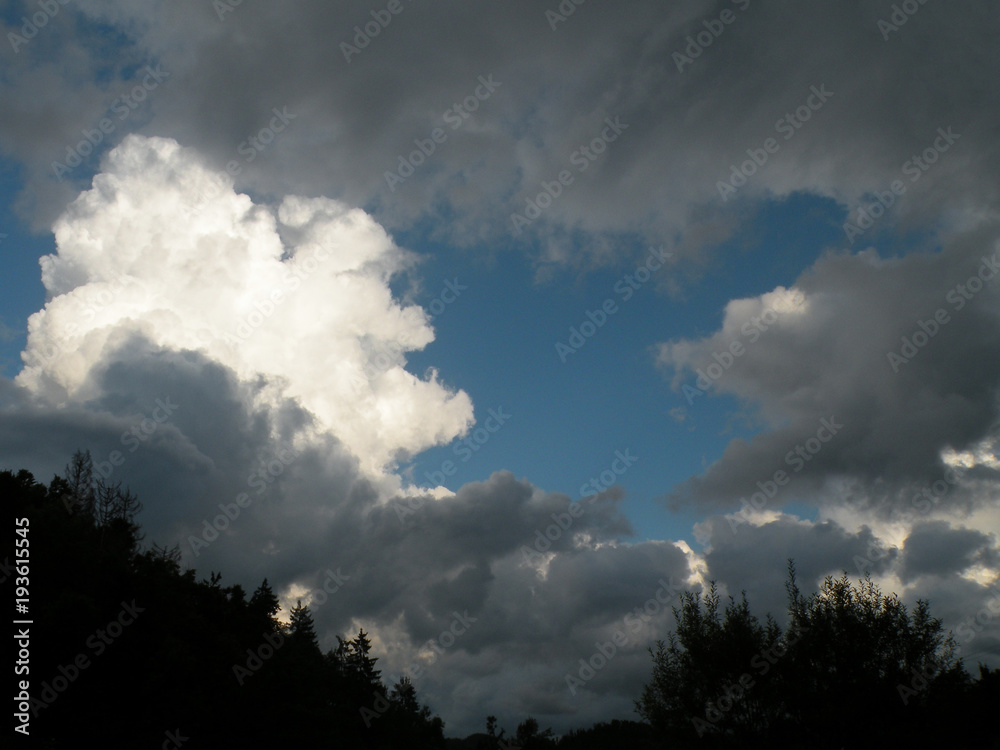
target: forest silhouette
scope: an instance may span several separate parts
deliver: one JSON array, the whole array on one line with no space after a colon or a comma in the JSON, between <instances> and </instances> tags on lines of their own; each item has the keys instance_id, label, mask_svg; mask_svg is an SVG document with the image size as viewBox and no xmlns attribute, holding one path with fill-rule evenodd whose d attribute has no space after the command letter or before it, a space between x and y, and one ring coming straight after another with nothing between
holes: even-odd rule
<instances>
[{"instance_id":1,"label":"forest silhouette","mask_svg":"<svg viewBox=\"0 0 1000 750\"><path fill-rule=\"evenodd\" d=\"M979 665L974 678L956 655L956 642L922 600L911 610L866 578L855 585L847 577L827 578L817 593L802 594L789 560L787 624L782 628L769 614L763 623L752 614L745 595L724 605L713 583L704 593L685 592L675 610L676 628L651 648L651 677L635 702L637 714L556 737L530 716L508 731L491 715L483 717L484 731L465 738L446 738L444 722L419 701L414 684L405 676L387 687L364 629L323 653L309 608L298 602L286 623L278 620L279 603L266 578L250 594L238 585L223 586L220 571L199 580L194 569L181 569L179 549L146 544L136 518L142 503L126 488L94 477L89 453L76 452L64 473L45 486L25 470L0 472L0 492L16 518L29 518L32 637L30 670L32 746L64 748L89 738L108 748L266 748L293 742L305 747L499 750L509 748L850 748L887 746L1000 748L1000 670ZM5 566L5 585L12 587L13 549Z\"/></svg>"}]
</instances>

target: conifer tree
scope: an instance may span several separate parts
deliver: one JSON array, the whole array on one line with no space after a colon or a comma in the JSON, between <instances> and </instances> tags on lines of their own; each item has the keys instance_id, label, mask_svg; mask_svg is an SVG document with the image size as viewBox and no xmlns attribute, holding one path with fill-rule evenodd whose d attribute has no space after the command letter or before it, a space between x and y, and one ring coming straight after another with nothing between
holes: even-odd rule
<instances>
[{"instance_id":1,"label":"conifer tree","mask_svg":"<svg viewBox=\"0 0 1000 750\"><path fill-rule=\"evenodd\" d=\"M281 627L277 618L277 614L280 610L280 605L277 597L271 588L266 577L261 584L252 594L248 605L249 613L255 618L270 632L275 632Z\"/></svg>"},{"instance_id":2,"label":"conifer tree","mask_svg":"<svg viewBox=\"0 0 1000 750\"><path fill-rule=\"evenodd\" d=\"M304 606L298 599L296 607L292 608L290 615L289 634L288 639L289 645L302 651L306 650L320 654L318 638L315 631L314 621L308 606Z\"/></svg>"}]
</instances>

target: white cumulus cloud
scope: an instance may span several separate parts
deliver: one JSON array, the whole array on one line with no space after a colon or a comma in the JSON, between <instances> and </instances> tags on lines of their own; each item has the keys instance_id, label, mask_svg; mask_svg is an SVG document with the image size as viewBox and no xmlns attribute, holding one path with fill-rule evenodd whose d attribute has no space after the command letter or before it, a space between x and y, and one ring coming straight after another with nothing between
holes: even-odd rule
<instances>
[{"instance_id":1,"label":"white cumulus cloud","mask_svg":"<svg viewBox=\"0 0 1000 750\"><path fill-rule=\"evenodd\" d=\"M29 320L29 337L18 384L58 405L97 397L92 373L109 351L133 334L140 334L161 348L196 350L248 381L265 379L272 397L297 399L316 419L316 429L335 434L373 477L393 467L395 460L463 435L474 419L470 397L445 386L433 370L421 378L405 371L405 352L423 349L435 336L421 307L399 303L388 284L411 264L411 258L363 211L326 198L285 197L275 210L234 191L230 180L205 168L197 153L170 139L129 136L109 154L93 185L68 207L54 226L58 253L40 259L49 302Z\"/></svg>"}]
</instances>

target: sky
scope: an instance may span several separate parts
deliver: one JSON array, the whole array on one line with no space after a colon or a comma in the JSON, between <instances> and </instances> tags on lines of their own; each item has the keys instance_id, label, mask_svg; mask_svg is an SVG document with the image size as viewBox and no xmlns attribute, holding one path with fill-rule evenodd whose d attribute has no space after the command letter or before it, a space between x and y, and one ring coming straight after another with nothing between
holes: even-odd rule
<instances>
[{"instance_id":1,"label":"sky","mask_svg":"<svg viewBox=\"0 0 1000 750\"><path fill-rule=\"evenodd\" d=\"M965 664L1000 666L1000 460L997 455L1000 371L1000 55L1000 12L988 6L819 0L802 6L758 0L703 2L470 2L11 0L0 11L0 468L29 468L42 482L61 472L76 449L89 449L102 476L139 494L146 540L180 548L184 564L252 589L266 576L287 606L310 601L324 649L361 627L371 632L385 678L408 674L452 737L482 730L490 713L511 730L529 714L556 731L627 717L652 669L647 647L670 631L679 592L718 583L725 596L746 591L756 614L783 616L787 558L810 589L829 575L864 573L911 605L922 598L956 635ZM344 585L317 596L332 575Z\"/></svg>"}]
</instances>

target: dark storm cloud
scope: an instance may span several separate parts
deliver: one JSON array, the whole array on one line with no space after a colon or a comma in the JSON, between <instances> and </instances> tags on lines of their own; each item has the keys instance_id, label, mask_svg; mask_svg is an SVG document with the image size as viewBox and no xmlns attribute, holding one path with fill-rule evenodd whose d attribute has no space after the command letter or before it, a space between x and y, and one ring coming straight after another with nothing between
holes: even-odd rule
<instances>
[{"instance_id":1,"label":"dark storm cloud","mask_svg":"<svg viewBox=\"0 0 1000 750\"><path fill-rule=\"evenodd\" d=\"M995 538L974 529L952 528L946 522L936 521L915 525L904 543L901 577L908 581L922 575L946 576L950 574L960 573L977 563L993 566L999 562Z\"/></svg>"},{"instance_id":2,"label":"dark storm cloud","mask_svg":"<svg viewBox=\"0 0 1000 750\"><path fill-rule=\"evenodd\" d=\"M1000 335L994 310L1000 295L1000 243L992 223L954 238L941 251L885 260L872 253L830 253L802 275L793 286L805 296L799 307L781 307L779 294L729 303L721 330L705 339L672 341L660 347L660 362L674 373L673 387L689 398L691 412L714 393L732 395L755 407L773 428L747 441L735 439L704 475L691 478L671 495L674 500L738 505L783 471L787 481L765 500L771 508L850 481L901 504L907 492L947 477L941 452L972 450L995 436L997 420L994 397L1000 377ZM960 504L965 496L960 487L942 500L945 505ZM980 479L996 480L995 471L983 465L975 470ZM736 357L730 353L733 341L745 347ZM751 322L756 318L771 323L757 328Z\"/></svg>"},{"instance_id":3,"label":"dark storm cloud","mask_svg":"<svg viewBox=\"0 0 1000 750\"><path fill-rule=\"evenodd\" d=\"M322 194L372 208L393 229L446 209L453 218L445 232L454 242L519 242L510 219L566 169L575 179L522 237L537 237L542 261L583 262L606 259L623 251L622 232L658 241L677 237L681 248L697 252L700 243L683 240L687 223L725 226L744 197L810 190L853 205L868 191L887 191L910 158L933 144L938 128L952 127L962 137L901 200L904 219L923 224L929 205L939 211L996 203L997 138L995 16L986 9L928 4L888 38L877 23L892 13L891 3L820 2L801 7L768 2L705 2L672 9L657 2L630 3L627 13L607 4L587 3L553 28L543 3L408 3L355 55L344 49L380 9L366 2L332 3L310 0L273 5L245 2L221 18L211 5L80 2L80 9L125 31L135 60L156 60L170 76L108 140L130 129L171 136L208 154L216 166L237 165L239 185L260 191ZM51 95L42 107L37 96L36 56L53 51L38 43L4 56L12 71L4 93L10 102L2 138L9 153L15 141L48 216L59 210L50 177L50 163L99 119L132 69L112 64L112 83L75 87L80 72L104 70L108 63L99 44L67 45L63 60L44 69ZM780 147L730 199L717 186L771 136ZM273 108L284 108L296 118L260 151L247 140L268 126ZM384 177L420 146L435 151L393 190ZM593 159L579 151L607 132L606 117L628 126ZM568 248L569 230L585 230L595 237L582 259ZM705 46L706 23L715 30L724 11L733 19ZM813 87L833 92L814 110ZM479 76L500 82L486 98ZM431 145L433 129L442 128L445 140Z\"/></svg>"},{"instance_id":4,"label":"dark storm cloud","mask_svg":"<svg viewBox=\"0 0 1000 750\"><path fill-rule=\"evenodd\" d=\"M205 566L193 556L186 532L197 534L204 519L219 514L218 502L230 503L241 492L255 492L257 484L248 488L248 479L274 458L277 447L290 445L309 428L312 418L290 399L271 407L258 406L265 384L249 385L239 382L231 371L195 352L178 352L161 349L136 336L109 352L103 364L91 374L87 388L90 398L57 410L6 381L3 453L13 468L30 465L44 482L53 473L61 473L74 449L90 449L97 475L111 482L121 481L139 494L145 507L141 520L151 540L171 544L177 542L199 568ZM350 496L350 485L358 480L356 464L335 442L322 446L329 469L327 489L336 495ZM302 463L315 462L313 446L282 476L265 473L269 490L287 491L285 486ZM221 539L204 556L205 563L220 565L219 551L228 545ZM252 527L233 524L230 543L236 545Z\"/></svg>"}]
</instances>

